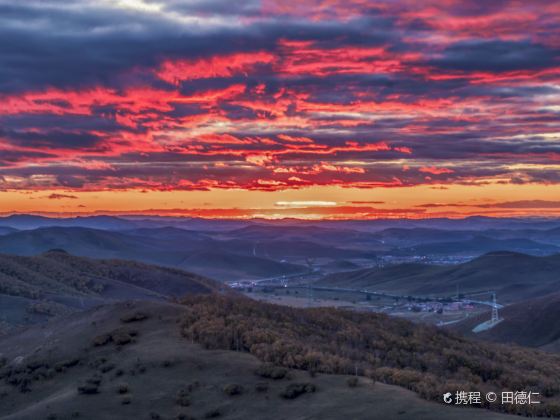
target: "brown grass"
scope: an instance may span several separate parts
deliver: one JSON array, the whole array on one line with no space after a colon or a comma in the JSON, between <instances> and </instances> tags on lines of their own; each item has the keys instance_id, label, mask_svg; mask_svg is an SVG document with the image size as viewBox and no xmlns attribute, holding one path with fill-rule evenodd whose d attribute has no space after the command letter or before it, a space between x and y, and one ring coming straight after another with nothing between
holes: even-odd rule
<instances>
[{"instance_id":1,"label":"brown grass","mask_svg":"<svg viewBox=\"0 0 560 420\"><path fill-rule=\"evenodd\" d=\"M218 296L187 298L183 302L188 308L181 325L183 335L207 348L236 350L249 352L264 362L285 367L327 373L360 375L413 390L426 399L440 401L442 393L452 390L479 391L528 390L541 393L542 404L521 406L482 405L495 410L510 410L518 414L547 416L560 414L560 356L518 347L475 342L431 326L421 325L379 314L365 314L327 308L299 309L267 304L246 299Z\"/></svg>"}]
</instances>

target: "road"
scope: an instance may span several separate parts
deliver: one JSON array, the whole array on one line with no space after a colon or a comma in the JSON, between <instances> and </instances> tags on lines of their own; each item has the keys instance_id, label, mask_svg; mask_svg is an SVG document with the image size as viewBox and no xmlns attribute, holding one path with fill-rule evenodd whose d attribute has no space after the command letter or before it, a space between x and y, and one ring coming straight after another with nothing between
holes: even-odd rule
<instances>
[{"instance_id":1,"label":"road","mask_svg":"<svg viewBox=\"0 0 560 420\"><path fill-rule=\"evenodd\" d=\"M496 303L492 301L476 300L465 298L459 298L451 296L443 297L416 296L410 295L402 295L376 291L365 289L359 289L321 286L311 286L308 284L291 284L288 286L292 288L309 289L319 291L327 291L347 293L356 293L374 296L415 301L424 301L429 300L441 302L445 301L449 301L467 303L471 303L493 307L500 309L504 307L503 305ZM287 280L298 278L302 280L308 279L314 277L323 278L328 274L318 269L311 272L299 273L272 277L255 280L247 280L236 283L246 283L250 284L254 287L287 287ZM469 293L469 295L474 295L492 293L487 291L478 293Z\"/></svg>"},{"instance_id":2,"label":"road","mask_svg":"<svg viewBox=\"0 0 560 420\"><path fill-rule=\"evenodd\" d=\"M295 288L318 291L326 291L348 293L357 293L366 295L383 297L395 299L400 299L414 301L424 301L429 300L442 302L445 301L450 301L468 303L472 303L494 307L494 306L499 309L503 308L503 305L490 301L486 301L467 299L459 299L452 297L435 297L421 296L403 295L380 292L364 289L358 289L334 287L303 285L290 285L290 288ZM266 285L255 284L256 287L266 287ZM317 273L310 273L306 276L317 275ZM295 275L291 277L306 277L299 275ZM274 286L278 287L280 285L267 285L270 286ZM264 279L260 281L266 280L270 281L272 278L270 279ZM286 280L285 276L282 280ZM252 282L257 284L257 281Z\"/></svg>"}]
</instances>

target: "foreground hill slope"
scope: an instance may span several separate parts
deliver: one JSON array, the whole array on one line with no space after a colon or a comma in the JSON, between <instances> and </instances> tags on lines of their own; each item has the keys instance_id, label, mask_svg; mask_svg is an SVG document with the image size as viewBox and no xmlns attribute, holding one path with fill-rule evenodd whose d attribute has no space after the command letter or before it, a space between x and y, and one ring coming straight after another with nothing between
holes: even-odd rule
<instances>
[{"instance_id":1,"label":"foreground hill slope","mask_svg":"<svg viewBox=\"0 0 560 420\"><path fill-rule=\"evenodd\" d=\"M256 419L282 420L286 419L369 420L401 419L406 420L471 420L484 419L493 420L510 419L514 417L479 409L450 407L422 400L415 394L405 389L360 378L357 388L347 386L348 376L319 374L312 377L304 371L288 370L286 376L277 380L265 377L268 370L263 368L258 376L254 373L263 366L255 357L246 353L223 350L205 350L180 334L179 324L191 313L188 307L160 302L119 303L72 315L64 320L30 328L25 331L0 339L0 355L5 365L0 371L0 420L69 419L189 419L220 418L237 420ZM293 399L294 394L286 394L287 389L296 387L305 383L310 391ZM102 339L107 332L116 337L106 342Z\"/></svg>"},{"instance_id":2,"label":"foreground hill slope","mask_svg":"<svg viewBox=\"0 0 560 420\"><path fill-rule=\"evenodd\" d=\"M433 295L442 296L455 295L458 287L461 293L493 289L497 291L500 302L513 302L549 294L560 289L560 255L538 257L510 252L493 252L465 263L452 266L438 266L422 264L406 264L391 266L381 269L371 269L332 274L320 281L318 285L325 286L366 289L382 292L390 292L410 295L429 296Z\"/></svg>"},{"instance_id":3,"label":"foreground hill slope","mask_svg":"<svg viewBox=\"0 0 560 420\"><path fill-rule=\"evenodd\" d=\"M161 267L123 260L97 260L73 256L61 250L53 250L34 257L25 257L0 254L0 301L4 327L26 324L44 320L50 316L63 314L116 300L141 299L162 300L185 295L211 293L221 287L218 283L194 274L175 269Z\"/></svg>"},{"instance_id":4,"label":"foreground hill slope","mask_svg":"<svg viewBox=\"0 0 560 420\"><path fill-rule=\"evenodd\" d=\"M304 369L313 372L344 374L356 373L386 383L399 385L415 391L424 398L440 402L443 394L451 389L459 389L498 393L505 389L529 389L542 395L542 404L530 406L507 406L487 404L491 409L529 415L549 415L560 416L560 356L520 347L499 345L468 340L437 328L379 314L360 313L329 308L301 309L261 303L247 299L210 296L201 296L184 299L189 311L180 323L184 336L211 349L227 349L247 351L264 361L287 367Z\"/></svg>"}]
</instances>

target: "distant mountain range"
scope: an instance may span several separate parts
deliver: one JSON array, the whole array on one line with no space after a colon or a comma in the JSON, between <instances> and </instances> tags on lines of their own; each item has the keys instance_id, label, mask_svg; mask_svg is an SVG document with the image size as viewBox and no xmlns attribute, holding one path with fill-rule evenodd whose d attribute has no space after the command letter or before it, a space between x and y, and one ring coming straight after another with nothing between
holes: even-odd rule
<instances>
[{"instance_id":1,"label":"distant mountain range","mask_svg":"<svg viewBox=\"0 0 560 420\"><path fill-rule=\"evenodd\" d=\"M346 230L371 233L393 228L412 229L418 229L485 231L493 229L518 230L544 230L560 228L560 218L498 218L479 216L474 216L460 219L438 218L414 219L337 220L314 221L295 219L272 220L258 219L247 220L209 219L144 215L132 215L110 216L100 215L69 217L51 217L23 214L16 214L10 216L0 217L0 225L20 229L34 229L42 227L59 226L74 226L117 230L144 227L156 227L171 226L197 230L228 231L254 226L271 226L282 227L277 232L289 226L296 228L304 226L326 229ZM254 231L250 228L248 233Z\"/></svg>"},{"instance_id":2,"label":"distant mountain range","mask_svg":"<svg viewBox=\"0 0 560 420\"><path fill-rule=\"evenodd\" d=\"M348 269L375 265L379 257L424 257L436 259L444 257L463 259L476 257L489 252L508 251L540 256L560 253L560 219L503 219L476 217L463 219L310 221L294 220L271 221L259 220L214 220L172 217L142 216L95 216L64 218L52 218L30 215L14 215L0 219L0 252L28 256L36 255L54 248L62 249L79 256L98 258L114 258L129 259L184 269L223 281L247 280L307 273L310 259L318 267L330 272L341 263Z\"/></svg>"},{"instance_id":3,"label":"distant mountain range","mask_svg":"<svg viewBox=\"0 0 560 420\"><path fill-rule=\"evenodd\" d=\"M0 218L0 227L10 227L22 230L27 230L48 227L81 227L106 230L122 230L140 228L153 228L171 226L180 228L201 230L205 229L212 230L228 230L240 228L247 225L246 221L226 220L214 220L173 217L143 216L129 216L125 217L107 216L102 215L70 217L48 217L35 215L19 214L8 216Z\"/></svg>"}]
</instances>

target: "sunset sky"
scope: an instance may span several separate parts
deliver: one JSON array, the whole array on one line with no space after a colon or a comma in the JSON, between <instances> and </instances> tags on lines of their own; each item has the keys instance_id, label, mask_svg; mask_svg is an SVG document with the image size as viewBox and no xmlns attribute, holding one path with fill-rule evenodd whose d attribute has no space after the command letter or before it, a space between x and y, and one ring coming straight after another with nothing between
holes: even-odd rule
<instances>
[{"instance_id":1,"label":"sunset sky","mask_svg":"<svg viewBox=\"0 0 560 420\"><path fill-rule=\"evenodd\" d=\"M19 2L0 0L0 213L39 212L50 214L101 213L137 213L215 217L256 217L355 218L487 215L560 215L560 3L555 1L368 0L31 0Z\"/></svg>"}]
</instances>

